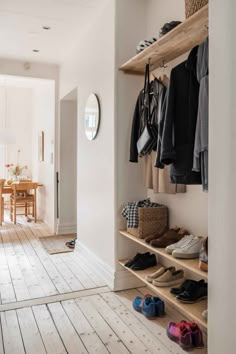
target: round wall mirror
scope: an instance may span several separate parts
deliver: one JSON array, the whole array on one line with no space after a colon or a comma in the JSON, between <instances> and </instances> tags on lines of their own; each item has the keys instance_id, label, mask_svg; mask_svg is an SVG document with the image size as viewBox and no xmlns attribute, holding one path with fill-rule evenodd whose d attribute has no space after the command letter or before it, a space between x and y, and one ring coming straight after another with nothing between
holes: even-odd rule
<instances>
[{"instance_id":1,"label":"round wall mirror","mask_svg":"<svg viewBox=\"0 0 236 354\"><path fill-rule=\"evenodd\" d=\"M100 120L100 110L98 97L94 94L91 94L88 98L86 103L85 112L85 133L88 140L94 140L98 132Z\"/></svg>"}]
</instances>

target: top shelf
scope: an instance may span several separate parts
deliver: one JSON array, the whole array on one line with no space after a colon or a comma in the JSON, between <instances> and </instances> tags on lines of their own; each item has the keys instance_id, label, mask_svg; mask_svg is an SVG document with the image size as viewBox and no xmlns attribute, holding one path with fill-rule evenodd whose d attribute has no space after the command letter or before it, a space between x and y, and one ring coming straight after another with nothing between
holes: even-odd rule
<instances>
[{"instance_id":1,"label":"top shelf","mask_svg":"<svg viewBox=\"0 0 236 354\"><path fill-rule=\"evenodd\" d=\"M174 59L187 52L204 41L208 35L208 4L193 15L151 45L140 53L132 58L120 67L119 69L129 74L143 75L145 71L145 65L150 59L150 70L152 71L158 68L164 63L166 63Z\"/></svg>"}]
</instances>

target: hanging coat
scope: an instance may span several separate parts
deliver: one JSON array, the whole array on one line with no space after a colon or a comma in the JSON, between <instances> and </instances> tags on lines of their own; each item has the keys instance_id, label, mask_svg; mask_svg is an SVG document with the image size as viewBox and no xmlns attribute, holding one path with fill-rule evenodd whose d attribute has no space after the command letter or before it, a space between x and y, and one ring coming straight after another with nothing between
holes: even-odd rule
<instances>
[{"instance_id":1,"label":"hanging coat","mask_svg":"<svg viewBox=\"0 0 236 354\"><path fill-rule=\"evenodd\" d=\"M144 108L145 94L143 89L139 95L136 104L133 116L130 145L130 157L129 162L138 162L138 156L137 142L145 126L145 121L146 117L145 116L146 112L143 112ZM158 129L158 115L160 114L162 105L165 97L166 92L166 88L156 79L150 83L150 122L152 129L156 129L156 134ZM156 150L156 143L152 149Z\"/></svg>"},{"instance_id":2,"label":"hanging coat","mask_svg":"<svg viewBox=\"0 0 236 354\"><path fill-rule=\"evenodd\" d=\"M192 49L187 60L172 69L167 95L167 106L163 131L161 149L161 163L167 165L171 164L171 170L170 177L172 183L183 184L201 184L201 174L198 172L192 171L193 165L193 155L198 107L199 87L199 83L196 76L196 68L197 54L198 46Z\"/></svg>"},{"instance_id":3,"label":"hanging coat","mask_svg":"<svg viewBox=\"0 0 236 354\"><path fill-rule=\"evenodd\" d=\"M194 154L193 165L193 171L201 172L203 188L203 191L208 191L208 135L209 107L209 100L208 69L208 38L200 45L199 45L197 61L197 78L200 84L198 113L196 130L195 139Z\"/></svg>"}]
</instances>

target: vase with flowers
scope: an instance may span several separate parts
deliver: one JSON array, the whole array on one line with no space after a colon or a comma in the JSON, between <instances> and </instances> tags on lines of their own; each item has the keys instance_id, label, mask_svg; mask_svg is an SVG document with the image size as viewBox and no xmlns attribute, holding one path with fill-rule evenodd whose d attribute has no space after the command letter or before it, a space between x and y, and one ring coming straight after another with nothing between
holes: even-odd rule
<instances>
[{"instance_id":1,"label":"vase with flowers","mask_svg":"<svg viewBox=\"0 0 236 354\"><path fill-rule=\"evenodd\" d=\"M5 166L8 170L8 172L12 178L12 179L17 181L19 177L20 176L21 176L23 171L28 169L28 166L27 165L21 166L18 164L15 165L11 163L12 164L5 164Z\"/></svg>"}]
</instances>

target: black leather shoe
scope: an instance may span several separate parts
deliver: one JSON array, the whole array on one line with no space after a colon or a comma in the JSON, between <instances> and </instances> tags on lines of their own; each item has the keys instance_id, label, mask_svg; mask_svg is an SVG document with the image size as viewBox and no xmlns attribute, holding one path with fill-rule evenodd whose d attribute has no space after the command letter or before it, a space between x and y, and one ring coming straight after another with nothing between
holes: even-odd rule
<instances>
[{"instance_id":1,"label":"black leather shoe","mask_svg":"<svg viewBox=\"0 0 236 354\"><path fill-rule=\"evenodd\" d=\"M143 270L153 266L157 265L156 258L157 257L153 254L145 255L144 257L138 258L138 259L130 268L133 270Z\"/></svg>"},{"instance_id":2,"label":"black leather shoe","mask_svg":"<svg viewBox=\"0 0 236 354\"><path fill-rule=\"evenodd\" d=\"M208 292L208 284L203 280L197 281L199 282L194 283L190 286L182 293L176 296L176 299L184 303L194 303L202 300L207 298Z\"/></svg>"},{"instance_id":3,"label":"black leather shoe","mask_svg":"<svg viewBox=\"0 0 236 354\"><path fill-rule=\"evenodd\" d=\"M182 285L177 288L171 288L170 293L176 296L177 295L181 294L182 293L186 290L187 290L189 286L190 286L194 283L197 283L197 281L192 280L188 279L184 281Z\"/></svg>"},{"instance_id":4,"label":"black leather shoe","mask_svg":"<svg viewBox=\"0 0 236 354\"><path fill-rule=\"evenodd\" d=\"M139 259L143 257L146 257L148 254L150 257L150 252L149 252L142 254L143 253L138 253L133 257L134 258L130 260L125 263L125 267L129 267L129 268Z\"/></svg>"}]
</instances>

